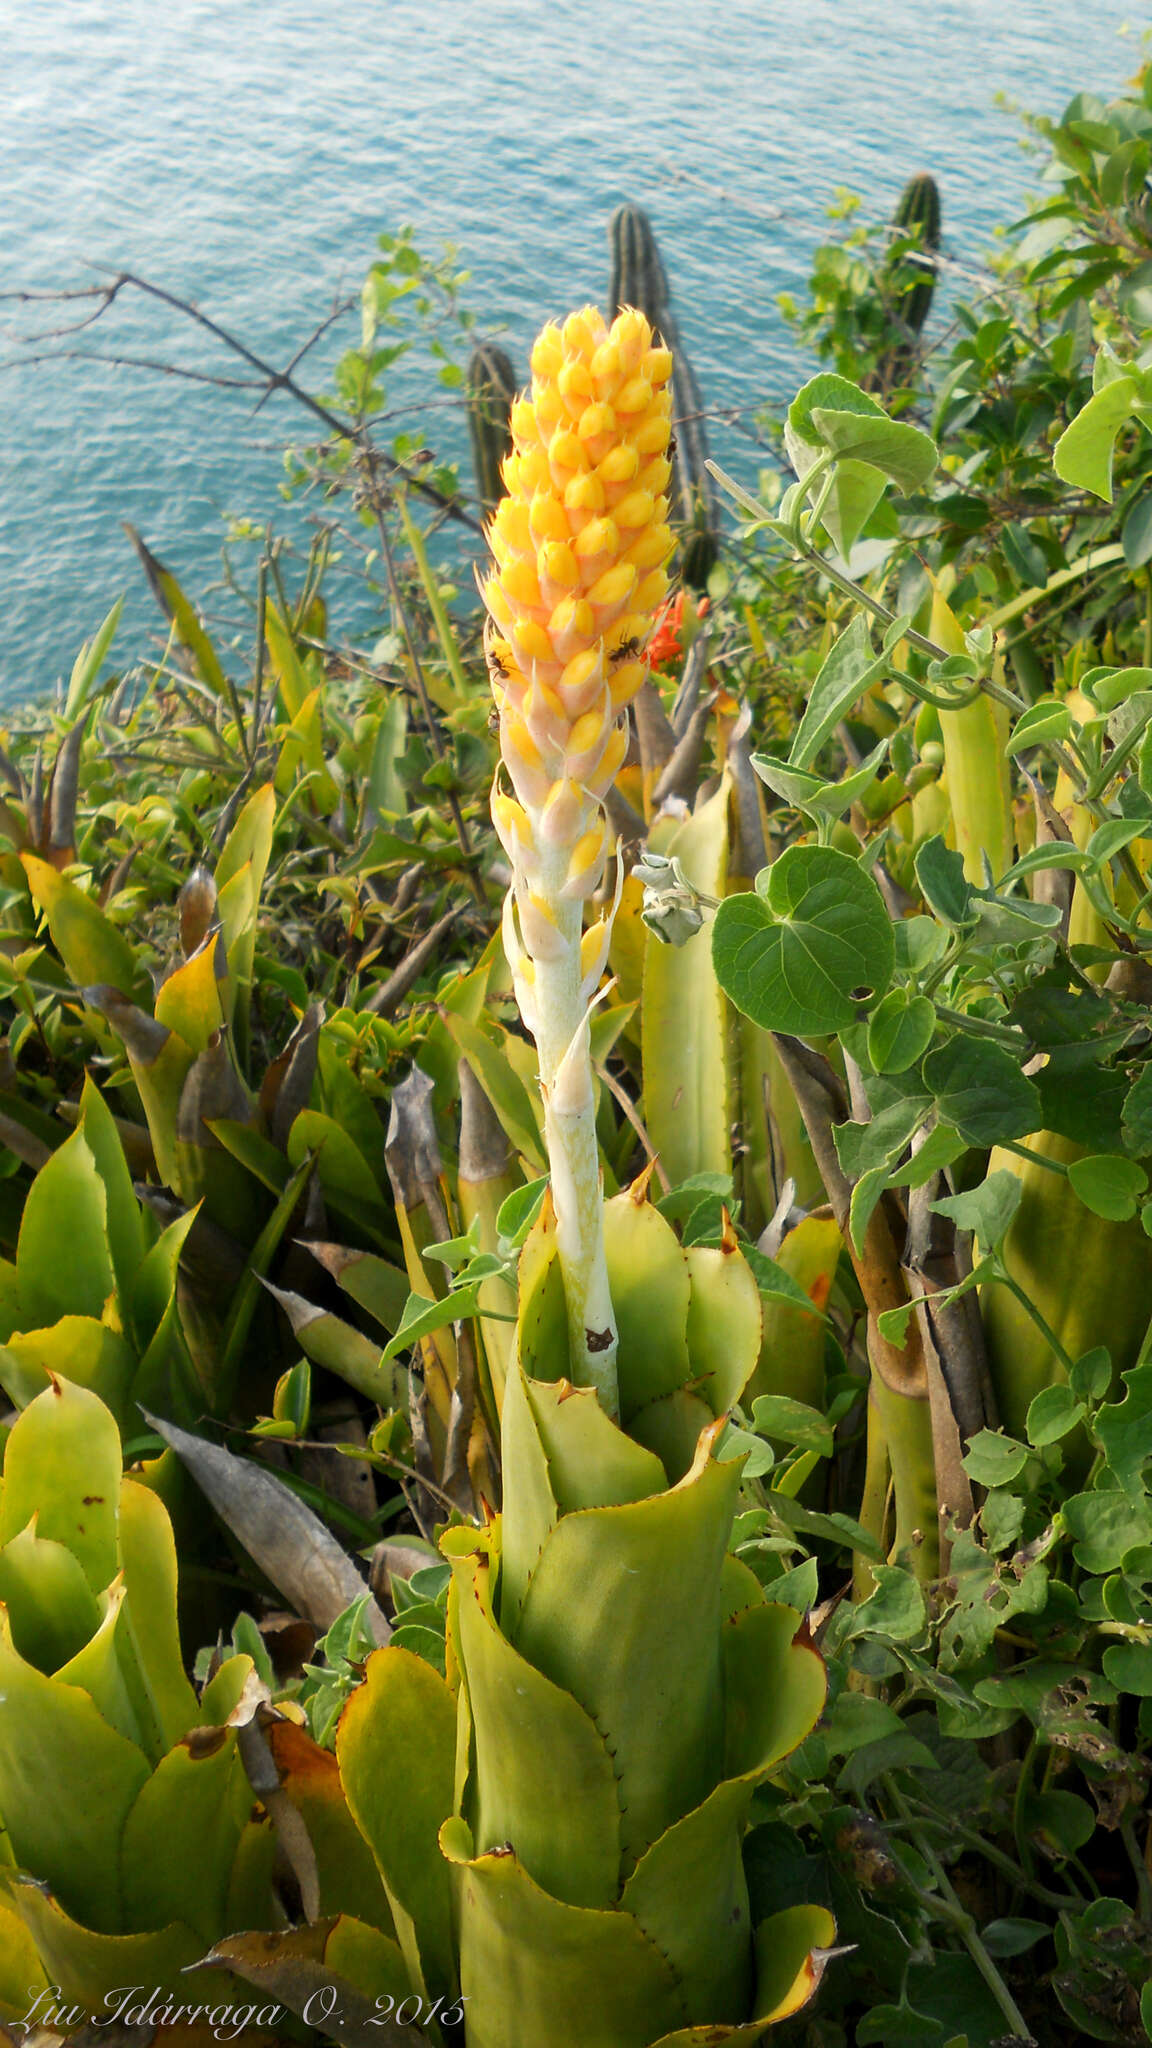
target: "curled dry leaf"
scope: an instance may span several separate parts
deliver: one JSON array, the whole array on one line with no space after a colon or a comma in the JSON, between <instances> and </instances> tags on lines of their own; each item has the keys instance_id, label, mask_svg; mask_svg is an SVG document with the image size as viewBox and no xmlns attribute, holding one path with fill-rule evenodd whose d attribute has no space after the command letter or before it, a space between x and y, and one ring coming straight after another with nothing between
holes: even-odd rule
<instances>
[{"instance_id":1,"label":"curled dry leaf","mask_svg":"<svg viewBox=\"0 0 1152 2048\"><path fill-rule=\"evenodd\" d=\"M396 2022L381 2010L389 2001L372 1999L339 1978L325 1958L331 1936L340 1923L332 1920L282 1932L249 1933L223 1939L195 1968L228 1967L233 1973L298 2014L311 2005L309 2017L323 2009L333 2014L327 2030L348 2048L428 2048L428 2034L419 2028ZM327 1992L322 2005L315 1996Z\"/></svg>"},{"instance_id":2,"label":"curled dry leaf","mask_svg":"<svg viewBox=\"0 0 1152 2048\"><path fill-rule=\"evenodd\" d=\"M367 1588L359 1569L320 1520L279 1480L253 1463L149 1414L146 1421L178 1455L220 1516L269 1579L298 1612L324 1632ZM392 1631L385 1616L373 1601L365 1611L365 1623L379 1644L386 1643Z\"/></svg>"}]
</instances>

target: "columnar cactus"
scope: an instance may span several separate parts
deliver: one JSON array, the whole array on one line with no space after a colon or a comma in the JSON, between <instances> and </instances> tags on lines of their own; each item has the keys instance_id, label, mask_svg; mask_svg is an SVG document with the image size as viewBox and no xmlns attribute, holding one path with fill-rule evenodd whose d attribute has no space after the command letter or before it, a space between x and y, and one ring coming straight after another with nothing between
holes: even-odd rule
<instances>
[{"instance_id":1,"label":"columnar cactus","mask_svg":"<svg viewBox=\"0 0 1152 2048\"><path fill-rule=\"evenodd\" d=\"M517 394L516 379L512 363L505 351L491 343L483 343L476 348L469 364L467 378L469 426L477 491L483 507L490 512L501 496L501 465L511 448L509 412Z\"/></svg>"},{"instance_id":2,"label":"columnar cactus","mask_svg":"<svg viewBox=\"0 0 1152 2048\"><path fill-rule=\"evenodd\" d=\"M896 259L892 266L892 284L900 292L899 311L901 321L917 335L924 325L933 299L936 267L932 257L940 246L941 210L938 186L931 174L921 173L909 180L902 193L894 215L893 228L898 237L918 240L918 250Z\"/></svg>"},{"instance_id":3,"label":"columnar cactus","mask_svg":"<svg viewBox=\"0 0 1152 2048\"><path fill-rule=\"evenodd\" d=\"M496 566L482 589L490 618L488 656L508 783L493 793L493 818L514 873L504 921L504 940L524 1020L537 1042L575 1376L597 1388L607 1412L616 1413L616 1332L603 1258L598 1160L587 1046L587 1015L608 954L610 916L582 932L584 904L601 882L610 843L603 803L628 747L622 713L647 676L640 654L667 586L671 354L654 340L648 320L632 309L620 314L609 329L596 309L587 308L541 334L532 352L533 391L511 411L514 451L503 466L507 490L488 531Z\"/></svg>"},{"instance_id":4,"label":"columnar cactus","mask_svg":"<svg viewBox=\"0 0 1152 2048\"><path fill-rule=\"evenodd\" d=\"M609 316L614 317L626 306L638 308L673 353L673 410L676 428L670 496L673 518L681 531L680 574L691 588L704 591L717 555L718 510L715 486L707 467L708 452L703 401L691 364L680 342L670 304L670 286L650 219L643 209L626 203L613 214L608 232L612 256Z\"/></svg>"}]
</instances>

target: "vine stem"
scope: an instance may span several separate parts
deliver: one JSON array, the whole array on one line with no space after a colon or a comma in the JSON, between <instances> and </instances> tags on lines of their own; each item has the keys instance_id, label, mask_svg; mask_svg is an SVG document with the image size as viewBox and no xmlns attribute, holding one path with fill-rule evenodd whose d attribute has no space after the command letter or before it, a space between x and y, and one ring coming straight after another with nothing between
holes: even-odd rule
<instances>
[{"instance_id":1,"label":"vine stem","mask_svg":"<svg viewBox=\"0 0 1152 2048\"><path fill-rule=\"evenodd\" d=\"M891 1803L907 1826L909 1834L932 1873L940 1894L939 1900L921 1891L919 1896L933 1911L955 1928L1009 2026L1013 2037L1034 2044L1034 2037L983 1942L973 1919L963 1906L916 1817L912 1814L890 1775L886 1773L882 1780Z\"/></svg>"},{"instance_id":2,"label":"vine stem","mask_svg":"<svg viewBox=\"0 0 1152 2048\"><path fill-rule=\"evenodd\" d=\"M997 1259L996 1264L999 1269L995 1276L997 1283L1006 1286L1033 1321L1070 1377L1074 1366L1074 1361L1039 1310L1031 1300L1025 1289L1016 1282L1003 1267L1002 1262Z\"/></svg>"},{"instance_id":3,"label":"vine stem","mask_svg":"<svg viewBox=\"0 0 1152 2048\"><path fill-rule=\"evenodd\" d=\"M1074 1890L1063 1894L1048 1889L1039 1884L1023 1868L995 1844L950 1813L946 1823L934 1815L930 1809L917 1802L913 1812L913 1819L919 1819L922 1825L935 1828L966 1841L991 1864L1011 1879L1016 1889L1059 1911L1073 1909L1083 1905L1083 1897Z\"/></svg>"}]
</instances>

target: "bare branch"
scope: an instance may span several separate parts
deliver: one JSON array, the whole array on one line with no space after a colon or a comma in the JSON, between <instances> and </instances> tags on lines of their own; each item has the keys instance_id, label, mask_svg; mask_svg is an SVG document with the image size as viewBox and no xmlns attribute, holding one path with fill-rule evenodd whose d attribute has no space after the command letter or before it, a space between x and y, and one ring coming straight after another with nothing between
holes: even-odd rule
<instances>
[{"instance_id":1,"label":"bare branch","mask_svg":"<svg viewBox=\"0 0 1152 2048\"><path fill-rule=\"evenodd\" d=\"M314 416L334 439L351 444L378 469L398 477L445 514L479 535L483 526L458 503L404 464L385 456L371 444L365 426L345 420L299 382L293 374L296 364L324 330L323 326L281 371L190 300L130 271L120 271L106 284L68 293L48 294L21 292L0 295L17 303L61 303L90 298L98 300L93 312L81 321L32 337L33 341L62 337L94 324L107 313L121 293L130 288L189 319L256 372L254 380L228 380L203 372L141 358L107 358L116 365L145 368L229 388L261 390L261 405L277 392L284 392ZM14 362L74 359L70 351L55 351L30 357L22 351ZM83 353L81 360L106 360ZM324 326L337 316L334 312Z\"/></svg>"}]
</instances>

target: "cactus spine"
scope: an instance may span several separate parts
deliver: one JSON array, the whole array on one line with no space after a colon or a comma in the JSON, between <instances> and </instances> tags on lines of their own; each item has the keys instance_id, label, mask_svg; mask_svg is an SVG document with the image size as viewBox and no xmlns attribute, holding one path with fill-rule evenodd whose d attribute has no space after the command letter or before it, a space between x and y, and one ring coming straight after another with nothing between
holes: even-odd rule
<instances>
[{"instance_id":1,"label":"cactus spine","mask_svg":"<svg viewBox=\"0 0 1152 2048\"><path fill-rule=\"evenodd\" d=\"M512 363L505 351L491 343L483 343L473 352L467 373L468 415L477 495L486 511L494 508L502 494L501 465L512 450L510 411L517 395L517 383Z\"/></svg>"},{"instance_id":2,"label":"cactus spine","mask_svg":"<svg viewBox=\"0 0 1152 2048\"><path fill-rule=\"evenodd\" d=\"M703 402L697 381L680 342L670 303L668 280L650 220L642 208L624 204L613 214L609 231L612 260L609 320L629 305L640 310L674 355L672 395L676 440L670 498L673 518L681 526L680 563L682 577L692 588L703 591L718 553L716 488L705 466L708 452L703 420Z\"/></svg>"}]
</instances>

